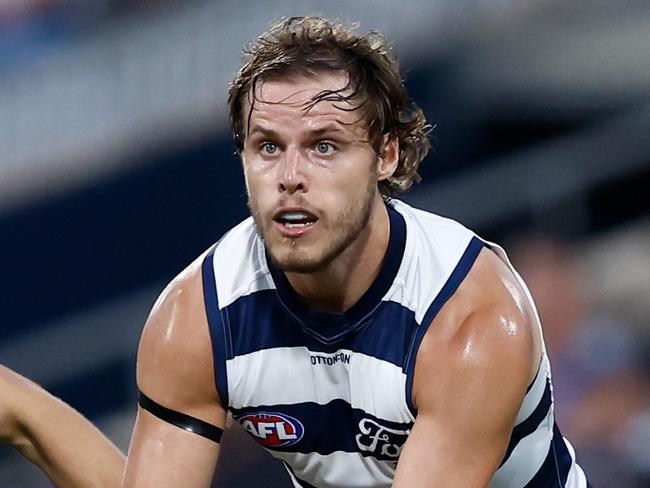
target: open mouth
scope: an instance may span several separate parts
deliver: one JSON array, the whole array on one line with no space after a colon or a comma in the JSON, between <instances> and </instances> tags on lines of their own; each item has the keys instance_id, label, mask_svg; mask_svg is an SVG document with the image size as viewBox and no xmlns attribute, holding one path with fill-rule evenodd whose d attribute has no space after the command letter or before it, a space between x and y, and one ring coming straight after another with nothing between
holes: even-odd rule
<instances>
[{"instance_id":1,"label":"open mouth","mask_svg":"<svg viewBox=\"0 0 650 488\"><path fill-rule=\"evenodd\" d=\"M282 211L277 213L274 217L274 221L278 222L288 229L304 229L312 225L317 221L316 217L308 212L300 210L293 210L291 211Z\"/></svg>"}]
</instances>

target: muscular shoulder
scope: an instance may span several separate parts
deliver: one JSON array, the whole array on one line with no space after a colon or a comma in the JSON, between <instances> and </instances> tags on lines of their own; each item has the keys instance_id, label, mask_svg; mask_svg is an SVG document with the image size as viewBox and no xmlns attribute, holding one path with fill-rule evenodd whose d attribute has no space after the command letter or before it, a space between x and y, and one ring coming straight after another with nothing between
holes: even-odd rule
<instances>
[{"instance_id":1,"label":"muscular shoulder","mask_svg":"<svg viewBox=\"0 0 650 488\"><path fill-rule=\"evenodd\" d=\"M197 399L202 399L204 404L210 401L218 402L214 380L213 364L211 344L204 303L201 266L204 255L202 255L171 281L163 291L154 305L144 327L138 353L137 378L140 389L161 404L190 413ZM206 417L199 412L194 412L197 416Z\"/></svg>"},{"instance_id":2,"label":"muscular shoulder","mask_svg":"<svg viewBox=\"0 0 650 488\"><path fill-rule=\"evenodd\" d=\"M161 293L153 306L146 323L143 333L143 340L153 338L152 344L144 344L163 348L171 346L190 347L194 344L192 337L206 320L203 308L203 294L201 268L202 257L192 263L169 283Z\"/></svg>"},{"instance_id":3,"label":"muscular shoulder","mask_svg":"<svg viewBox=\"0 0 650 488\"><path fill-rule=\"evenodd\" d=\"M529 382L534 376L541 352L540 340L535 315L522 287L508 266L489 248L483 248L468 275L431 324L424 338L417 355L414 389L414 399L416 406L423 397L436 394L435 388L431 388L431 380L434 376L444 390L449 384L464 383L465 388L491 384L500 388L504 381L508 381L515 391L520 391L522 397Z\"/></svg>"}]
</instances>

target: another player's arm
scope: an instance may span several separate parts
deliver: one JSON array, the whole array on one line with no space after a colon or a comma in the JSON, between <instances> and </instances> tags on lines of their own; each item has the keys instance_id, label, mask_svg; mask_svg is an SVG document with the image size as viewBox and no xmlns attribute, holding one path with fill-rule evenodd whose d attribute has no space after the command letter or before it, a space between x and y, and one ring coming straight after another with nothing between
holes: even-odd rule
<instances>
[{"instance_id":1,"label":"another player's arm","mask_svg":"<svg viewBox=\"0 0 650 488\"><path fill-rule=\"evenodd\" d=\"M168 286L154 306L143 331L138 354L137 379L140 390L150 399L163 407L223 429L225 422L225 411L221 406L216 392L211 344L203 300L200 261L197 261ZM186 486L197 488L210 486L219 453L219 444L214 440L186 430L141 407L138 412L129 450L124 486L141 488L154 487L158 488Z\"/></svg>"},{"instance_id":2,"label":"another player's arm","mask_svg":"<svg viewBox=\"0 0 650 488\"><path fill-rule=\"evenodd\" d=\"M416 361L413 391L413 399L418 412L414 426L401 454L394 483L395 488L462 487L466 488L485 487L499 466L508 444L514 422L527 388L536 373L541 353L541 344L534 315L522 289L510 271L491 250L483 249L465 280L431 325L421 344Z\"/></svg>"},{"instance_id":3,"label":"another player's arm","mask_svg":"<svg viewBox=\"0 0 650 488\"><path fill-rule=\"evenodd\" d=\"M31 381L5 367L0 365L0 440L10 444L44 471L56 486L64 488L108 488L121 486L125 460L123 454L96 428L78 412Z\"/></svg>"}]
</instances>

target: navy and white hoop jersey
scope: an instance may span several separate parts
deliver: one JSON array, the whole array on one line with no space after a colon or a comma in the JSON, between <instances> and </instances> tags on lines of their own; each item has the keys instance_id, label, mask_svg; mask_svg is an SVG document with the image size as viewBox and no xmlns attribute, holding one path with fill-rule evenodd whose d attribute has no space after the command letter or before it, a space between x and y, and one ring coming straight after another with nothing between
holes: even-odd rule
<instances>
[{"instance_id":1,"label":"navy and white hoop jersey","mask_svg":"<svg viewBox=\"0 0 650 488\"><path fill-rule=\"evenodd\" d=\"M395 199L389 204L390 236L387 252L378 277L358 302L343 314L309 309L299 301L283 273L273 266L250 217L224 236L203 261L204 294L213 349L217 389L223 403L249 434L275 457L284 462L295 487L391 487L400 452L414 424L416 413L411 396L416 354L421 341L432 320L464 279L484 245L490 246L507 262L505 254L497 247L483 241L456 222L411 207ZM587 484L584 473L576 463L574 451L555 426L549 361L544 350L538 373L522 403L503 462L491 481L490 488L555 487L585 488Z\"/></svg>"}]
</instances>

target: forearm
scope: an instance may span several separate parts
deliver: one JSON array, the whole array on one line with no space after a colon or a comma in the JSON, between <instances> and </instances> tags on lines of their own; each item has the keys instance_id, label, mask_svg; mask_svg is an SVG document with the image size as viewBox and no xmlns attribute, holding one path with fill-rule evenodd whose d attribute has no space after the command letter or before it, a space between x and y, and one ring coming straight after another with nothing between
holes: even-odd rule
<instances>
[{"instance_id":1,"label":"forearm","mask_svg":"<svg viewBox=\"0 0 650 488\"><path fill-rule=\"evenodd\" d=\"M425 488L429 487L444 488L486 488L498 466L501 457L500 448L494 448L499 442L483 442L479 436L464 436L460 429L449 429L420 418L416 423L401 454L393 484L393 488ZM457 430L465 441L459 441L454 430Z\"/></svg>"},{"instance_id":2,"label":"forearm","mask_svg":"<svg viewBox=\"0 0 650 488\"><path fill-rule=\"evenodd\" d=\"M87 420L73 409L32 382L3 367L0 371L3 389L3 420L0 435L26 457L40 467L58 487L117 487L121 486L125 460L123 454Z\"/></svg>"}]
</instances>

